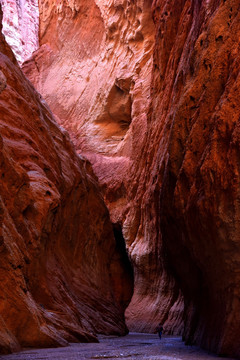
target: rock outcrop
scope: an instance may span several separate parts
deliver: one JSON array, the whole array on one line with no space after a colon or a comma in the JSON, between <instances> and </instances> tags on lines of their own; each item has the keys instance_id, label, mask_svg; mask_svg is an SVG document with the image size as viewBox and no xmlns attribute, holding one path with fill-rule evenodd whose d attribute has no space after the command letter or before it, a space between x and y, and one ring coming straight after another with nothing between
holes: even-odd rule
<instances>
[{"instance_id":1,"label":"rock outcrop","mask_svg":"<svg viewBox=\"0 0 240 360\"><path fill-rule=\"evenodd\" d=\"M8 43L11 47L19 63L22 64L26 60L32 55L33 51L37 50L39 46L39 38L38 34L39 30L39 15L38 0L2 0L1 2L3 10L3 33Z\"/></svg>"},{"instance_id":2,"label":"rock outcrop","mask_svg":"<svg viewBox=\"0 0 240 360\"><path fill-rule=\"evenodd\" d=\"M156 231L156 213L153 204L141 207L141 200L148 184L145 178L136 178L136 168L141 156L147 129L147 113L151 98L151 79L155 30L152 18L151 1L139 0L135 2L106 0L102 1L92 1L85 2L80 1L52 3L48 8L45 1L40 1L40 49L34 53L32 59L24 63L23 70L49 104L59 121L69 132L79 152L90 160L103 190L112 220L119 232L119 236L124 238L134 267L135 283L134 297L126 316L130 329L140 331L152 331L158 322L170 319L164 326L171 333L180 333L182 326L181 318L183 308L182 297L174 282L164 271L162 262L159 258L160 244L159 235ZM152 196L149 192L147 201L152 201ZM136 190L138 185L140 190L136 197Z\"/></svg>"},{"instance_id":3,"label":"rock outcrop","mask_svg":"<svg viewBox=\"0 0 240 360\"><path fill-rule=\"evenodd\" d=\"M240 343L238 337L240 331L239 272L239 221L240 217L239 196L239 124L240 108L238 104L239 94L239 75L240 67L239 46L240 24L239 2L234 0L213 1L172 1L154 1L154 17L157 29L153 79L152 106L148 139L149 148L153 144L159 144L149 171L158 165L157 177L161 234L168 265L183 291L185 302L185 324L184 337L187 342L196 342L209 349L219 353L240 357Z\"/></svg>"},{"instance_id":4,"label":"rock outcrop","mask_svg":"<svg viewBox=\"0 0 240 360\"><path fill-rule=\"evenodd\" d=\"M131 278L125 269L129 263L121 238L115 237L109 215L96 182L88 171L89 163L77 155L66 131L59 127L45 102L28 81L18 66L15 58L1 34L0 36L0 175L1 179L0 196L0 278L1 285L0 304L0 352L4 353L17 350L21 347L40 347L65 345L70 341L97 341L96 333L115 334L124 335L127 331L124 320L124 310L131 298L132 287ZM0 8L0 24L2 19L2 13Z\"/></svg>"},{"instance_id":5,"label":"rock outcrop","mask_svg":"<svg viewBox=\"0 0 240 360\"><path fill-rule=\"evenodd\" d=\"M239 104L239 2L235 0L210 0L98 1L82 4L79 0L66 4L61 2L46 9L44 0L40 4L40 21L41 47L23 69L46 99L62 124L68 128L76 145L90 160L104 192L113 223L121 227L134 268L135 280L134 296L126 314L132 329L150 331L158 320L164 322L169 332L180 331L184 297L184 339L189 343L194 342L218 353L240 357L238 334L240 330L239 309L239 193ZM57 36L52 34L57 27Z\"/></svg>"}]
</instances>

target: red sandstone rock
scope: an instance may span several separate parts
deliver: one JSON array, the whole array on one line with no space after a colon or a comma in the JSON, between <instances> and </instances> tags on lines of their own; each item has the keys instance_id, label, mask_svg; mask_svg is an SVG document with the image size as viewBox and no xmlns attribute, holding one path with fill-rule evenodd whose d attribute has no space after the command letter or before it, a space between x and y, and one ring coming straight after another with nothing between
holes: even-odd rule
<instances>
[{"instance_id":1,"label":"red sandstone rock","mask_svg":"<svg viewBox=\"0 0 240 360\"><path fill-rule=\"evenodd\" d=\"M18 350L22 346L40 347L66 345L68 341L97 341L95 333L116 334L125 334L127 330L124 321L123 312L131 297L131 278L126 278L126 256L120 240L114 238L113 231L108 212L96 183L86 170L89 165L77 155L67 133L57 125L48 107L22 73L3 37L0 34L0 61L1 77L6 83L6 87L1 87L0 100L0 175L1 179L0 196L0 281L1 285L0 304L0 353Z\"/></svg>"},{"instance_id":2,"label":"red sandstone rock","mask_svg":"<svg viewBox=\"0 0 240 360\"><path fill-rule=\"evenodd\" d=\"M83 150L91 161L95 172L99 177L113 221L121 224L135 273L135 289L132 301L127 311L128 322L133 329L146 331L152 330L158 321L165 322L169 332L181 329L182 292L185 304L185 322L184 337L188 343L193 341L219 353L240 357L240 352L238 335L240 331L239 304L239 191L238 143L239 139L239 48L239 5L237 0L167 0L153 0L152 7L155 31L151 22L150 1L97 1L98 9L93 1L78 9L75 2L67 6L60 3L45 10L41 2L41 39L42 47L24 67L26 73L50 104L62 123L69 129L78 148ZM153 35L156 30L154 61L152 61ZM84 17L89 18L83 31L81 27ZM58 36L53 37L55 26Z\"/></svg>"},{"instance_id":3,"label":"red sandstone rock","mask_svg":"<svg viewBox=\"0 0 240 360\"><path fill-rule=\"evenodd\" d=\"M148 104L145 100L149 98L152 60L152 52L154 41L154 26L152 22L150 4L142 0L137 3L131 3L126 0L118 1L106 0L97 1L91 0L84 2L79 1L51 3L46 7L46 0L41 0L40 5L40 40L41 48L34 54L32 59L24 64L24 71L49 104L61 123L72 135L74 142L78 149L85 152L99 153L105 155L132 156L132 139L131 134L134 130L134 120L141 112L143 127L144 132L146 117L145 113Z\"/></svg>"},{"instance_id":4,"label":"red sandstone rock","mask_svg":"<svg viewBox=\"0 0 240 360\"><path fill-rule=\"evenodd\" d=\"M26 0L22 1L12 0L2 0L1 2L3 10L3 33L5 36L8 43L11 47L19 63L22 63L31 56L33 51L37 50L39 46L39 39L38 35L39 27L39 19L38 0Z\"/></svg>"},{"instance_id":5,"label":"red sandstone rock","mask_svg":"<svg viewBox=\"0 0 240 360\"><path fill-rule=\"evenodd\" d=\"M104 192L105 199L109 209L112 222L117 226L121 225L131 260L134 266L135 280L135 290L132 302L126 314L127 322L131 330L142 331L152 331L160 320L165 321L171 315L171 319L165 327L169 333L180 333L182 328L181 318L183 306L178 304L182 298L173 280L166 275L159 253L161 239L156 230L156 218L155 205L141 205L143 196L147 189L152 176L146 181L145 177L136 178L136 171L144 171L144 162L138 169L147 130L147 114L150 101L152 62L155 29L152 21L151 2L139 0L135 2L121 1L91 1L83 3L78 1L70 2L49 3L48 8L45 1L40 1L40 49L34 54L32 59L24 63L23 70L46 100L62 125L68 129L79 152L91 161L95 173ZM145 201L154 202L150 187Z\"/></svg>"},{"instance_id":6,"label":"red sandstone rock","mask_svg":"<svg viewBox=\"0 0 240 360\"><path fill-rule=\"evenodd\" d=\"M185 304L185 324L184 337L187 342L195 342L211 350L236 357L240 357L240 343L238 337L240 330L239 276L238 272L240 255L239 246L239 167L238 163L239 113L239 38L240 33L239 20L239 2L234 0L224 1L173 1L155 1L153 8L154 19L157 26L157 40L155 50L151 114L146 153L148 159L154 154L147 170L156 180L156 195L159 199L160 225L164 250L169 269L175 276L183 291Z\"/></svg>"}]
</instances>

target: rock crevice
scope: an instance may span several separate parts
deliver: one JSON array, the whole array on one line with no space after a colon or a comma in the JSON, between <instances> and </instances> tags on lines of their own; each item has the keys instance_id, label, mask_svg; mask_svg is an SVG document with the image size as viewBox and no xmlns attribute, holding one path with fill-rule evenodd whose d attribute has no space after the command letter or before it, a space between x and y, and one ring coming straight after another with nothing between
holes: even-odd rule
<instances>
[{"instance_id":1,"label":"rock crevice","mask_svg":"<svg viewBox=\"0 0 240 360\"><path fill-rule=\"evenodd\" d=\"M23 70L49 104L60 124L66 127L79 153L91 162L93 173L98 179L114 228L118 248L124 239L134 271L134 294L126 313L126 320L131 330L152 331L160 320L168 333L182 333L187 343L196 343L221 355L240 356L238 336L240 330L239 305L239 157L239 104L239 5L237 0L152 0L106 0L76 1L52 3L40 0L40 47L23 66ZM56 191L55 203L48 200L48 212L61 211L59 171L65 174L67 168L53 170L47 170L46 198ZM34 196L29 206L21 208L25 194L31 183L22 173L18 189L20 196L18 205L29 222L34 208ZM111 284L118 295L117 302L120 309L127 296L118 282ZM119 258L106 247L114 263L109 268L116 275L115 260ZM31 161L44 163L43 159L37 158L35 147L31 152ZM116 306L116 298L107 292L106 301L112 296ZM86 242L84 250L96 245ZM97 275L90 271L90 282ZM30 174L34 182L35 175L35 170ZM53 152L53 162L59 163ZM83 255L79 247L75 254ZM131 286L132 274L126 289ZM50 179L55 187L50 189ZM23 232L25 227L20 227L19 232ZM85 298L89 305L92 299ZM120 269L117 275L122 278ZM76 252L70 253L71 259ZM73 280L72 287L77 286Z\"/></svg>"}]
</instances>

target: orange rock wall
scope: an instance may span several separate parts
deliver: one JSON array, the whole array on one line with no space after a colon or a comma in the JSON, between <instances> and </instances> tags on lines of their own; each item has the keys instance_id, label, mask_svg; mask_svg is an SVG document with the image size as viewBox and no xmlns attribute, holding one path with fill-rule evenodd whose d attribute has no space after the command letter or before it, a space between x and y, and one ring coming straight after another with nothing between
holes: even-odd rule
<instances>
[{"instance_id":1,"label":"orange rock wall","mask_svg":"<svg viewBox=\"0 0 240 360\"><path fill-rule=\"evenodd\" d=\"M45 2L41 2L41 47L32 60L24 64L24 71L47 100L62 124L68 128L77 147L91 162L104 192L113 223L121 226L134 269L135 282L134 295L126 314L131 330L152 331L157 321L162 321L168 332L179 332L182 328L183 300L184 296L184 337L187 342L194 342L221 354L240 356L238 335L240 330L239 307L239 190L238 142L239 96L239 5L237 0L209 0L99 1L84 3L80 1L70 2L68 6L61 3L45 9ZM53 36L56 27L58 36Z\"/></svg>"},{"instance_id":2,"label":"orange rock wall","mask_svg":"<svg viewBox=\"0 0 240 360\"><path fill-rule=\"evenodd\" d=\"M67 133L57 125L50 110L20 70L12 53L1 34L0 37L0 175L1 179L0 196L0 280L1 284L0 305L0 353L18 350L22 347L41 347L67 345L68 341L97 341L96 333L115 334L125 334L127 330L124 320L123 312L131 297L132 281L125 269L128 262L120 238L115 238L109 215L96 182L88 171L90 166L87 161L79 158L75 151ZM2 13L0 8L0 24L2 19Z\"/></svg>"},{"instance_id":3,"label":"orange rock wall","mask_svg":"<svg viewBox=\"0 0 240 360\"><path fill-rule=\"evenodd\" d=\"M40 41L42 45L30 61L26 62L23 67L25 73L45 98L63 126L68 129L79 152L91 161L95 173L104 192L106 202L110 211L111 219L117 228L121 227L134 268L135 286L133 301L126 315L127 323L131 330L144 331L152 331L160 320L172 319L165 324L166 331L177 333L181 331L181 318L183 307L182 298L172 279L170 280L164 271L162 262L159 258L161 236L156 231L155 201L149 190L147 197L147 205L143 204L141 209L142 198L148 184L145 177L136 177L136 171L144 171L145 163L141 168L136 170L136 165L140 161L147 128L147 114L150 100L155 28L152 20L151 1L140 0L135 2L105 0L84 2L79 0L67 3L62 2L46 7L44 1L40 2ZM139 192L136 197L136 190L139 186Z\"/></svg>"},{"instance_id":4,"label":"orange rock wall","mask_svg":"<svg viewBox=\"0 0 240 360\"><path fill-rule=\"evenodd\" d=\"M160 227L162 235L163 249L168 268L174 275L183 292L185 301L185 322L184 337L187 342L193 341L221 354L240 357L240 343L238 337L240 329L239 304L239 261L240 257L239 244L239 166L238 162L239 134L239 72L240 68L239 55L239 2L234 0L222 1L153 1L153 14L157 29L156 45L154 55L154 63L152 101L149 123L146 157L149 160L149 152L154 154L147 171L156 176L157 194L159 201ZM157 172L153 171L157 164Z\"/></svg>"}]
</instances>

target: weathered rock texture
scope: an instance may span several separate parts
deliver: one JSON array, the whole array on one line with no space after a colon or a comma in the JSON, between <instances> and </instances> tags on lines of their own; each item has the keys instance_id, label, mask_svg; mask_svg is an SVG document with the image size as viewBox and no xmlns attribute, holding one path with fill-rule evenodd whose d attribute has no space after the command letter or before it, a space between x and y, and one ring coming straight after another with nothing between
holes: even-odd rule
<instances>
[{"instance_id":1,"label":"weathered rock texture","mask_svg":"<svg viewBox=\"0 0 240 360\"><path fill-rule=\"evenodd\" d=\"M141 210L148 204L145 227L155 221L155 230L161 235L162 247L161 252L169 273L173 274L184 295L185 314L184 339L188 342L196 342L209 349L224 354L240 357L240 344L238 338L240 327L239 306L239 263L240 259L239 240L239 166L238 162L239 134L238 124L240 112L238 104L239 92L239 72L240 68L239 55L239 3L235 1L156 1L153 5L153 13L157 31L151 96L153 100L149 109L146 142L136 169L136 196L142 192L141 183L145 183L145 190L141 199ZM142 247L147 237L143 236Z\"/></svg>"},{"instance_id":2,"label":"weathered rock texture","mask_svg":"<svg viewBox=\"0 0 240 360\"><path fill-rule=\"evenodd\" d=\"M90 164L79 158L75 151L67 133L57 125L47 105L21 72L11 51L1 34L0 39L0 74L1 84L0 103L0 175L1 179L0 196L0 347L0 353L16 350L23 346L39 347L65 345L70 341L97 341L96 333L126 334L127 330L124 321L123 313L131 297L132 280L126 277L126 256L121 238L115 238L107 209L100 194L97 184L86 171Z\"/></svg>"},{"instance_id":3,"label":"weathered rock texture","mask_svg":"<svg viewBox=\"0 0 240 360\"><path fill-rule=\"evenodd\" d=\"M46 9L44 0L41 4L40 39L42 46L31 61L24 66L24 70L50 104L62 123L69 129L79 150L83 150L92 163L103 189L113 222L122 226L122 230L134 268L135 278L134 296L127 312L128 321L133 329L150 331L158 320L164 321L169 331L178 331L181 327L182 293L184 297L185 309L184 337L188 343L193 341L219 353L240 357L239 334L240 330L239 273L240 258L239 243L239 114L239 60L240 10L238 0L209 0L99 1L77 2L66 4L61 2ZM53 34L57 27L57 36Z\"/></svg>"},{"instance_id":4,"label":"weathered rock texture","mask_svg":"<svg viewBox=\"0 0 240 360\"><path fill-rule=\"evenodd\" d=\"M39 15L38 0L1 0L3 11L3 33L5 36L8 43L11 47L17 59L20 64L31 56L34 51L38 49L39 45Z\"/></svg>"},{"instance_id":5,"label":"weathered rock texture","mask_svg":"<svg viewBox=\"0 0 240 360\"><path fill-rule=\"evenodd\" d=\"M187 341L194 341L209 349L225 354L240 357L240 343L238 337L240 330L240 282L239 269L240 263L239 230L240 213L239 200L239 124L240 108L238 103L240 62L239 52L240 20L240 6L237 0L211 1L171 1L154 1L154 18L157 28L153 81L153 99L148 138L148 152L154 151L153 165L159 166L156 173L159 190L156 195L159 196L160 226L164 248L167 255L168 266L172 269L183 291L185 300L185 324L184 337ZM150 144L159 144L157 152Z\"/></svg>"},{"instance_id":6,"label":"weathered rock texture","mask_svg":"<svg viewBox=\"0 0 240 360\"><path fill-rule=\"evenodd\" d=\"M182 298L174 283L164 272L162 263L159 259L159 235L156 231L156 215L154 203L141 207L142 197L148 185L144 178L135 178L136 167L140 159L147 128L147 113L150 101L150 88L155 30L151 10L151 1L92 1L85 2L79 1L53 3L48 8L45 1L40 1L40 39L41 47L23 67L24 71L50 105L59 120L69 131L79 151L89 159L102 187L111 216L120 237L124 236L135 272L135 290L132 304L127 313L127 322L131 330L152 331L159 320L171 319L164 325L169 332L179 332L181 328ZM146 200L152 202L152 196L150 190ZM135 191L139 185L138 196Z\"/></svg>"},{"instance_id":7,"label":"weathered rock texture","mask_svg":"<svg viewBox=\"0 0 240 360\"><path fill-rule=\"evenodd\" d=\"M91 0L87 2L79 0L68 2L49 3L48 8L44 0L40 4L40 40L41 48L34 54L33 59L24 65L24 71L36 86L66 129L73 135L75 144L81 151L106 154L131 155L133 123L136 115L142 113L142 118L147 105L146 101L149 93L152 59L152 50L154 42L154 27L151 17L150 3L142 0L137 2L104 0L98 1Z\"/></svg>"}]
</instances>

